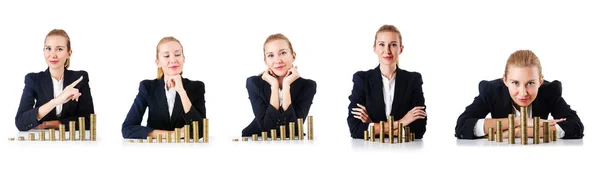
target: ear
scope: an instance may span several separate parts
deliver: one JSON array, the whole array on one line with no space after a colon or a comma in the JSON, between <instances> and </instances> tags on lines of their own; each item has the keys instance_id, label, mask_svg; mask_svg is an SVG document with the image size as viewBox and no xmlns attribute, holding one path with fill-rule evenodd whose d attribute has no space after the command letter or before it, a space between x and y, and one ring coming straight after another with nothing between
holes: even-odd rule
<instances>
[{"instance_id":1,"label":"ear","mask_svg":"<svg viewBox=\"0 0 600 170\"><path fill-rule=\"evenodd\" d=\"M540 81L538 85L538 89L543 83L544 81L544 77L542 74L540 77Z\"/></svg>"},{"instance_id":2,"label":"ear","mask_svg":"<svg viewBox=\"0 0 600 170\"><path fill-rule=\"evenodd\" d=\"M402 54L404 47L403 45L400 46L400 50L399 54Z\"/></svg>"},{"instance_id":3,"label":"ear","mask_svg":"<svg viewBox=\"0 0 600 170\"><path fill-rule=\"evenodd\" d=\"M292 55L292 62L295 61L296 56L296 52L293 52Z\"/></svg>"},{"instance_id":4,"label":"ear","mask_svg":"<svg viewBox=\"0 0 600 170\"><path fill-rule=\"evenodd\" d=\"M158 69L159 67L160 69L159 61L157 58L155 61L155 63Z\"/></svg>"},{"instance_id":5,"label":"ear","mask_svg":"<svg viewBox=\"0 0 600 170\"><path fill-rule=\"evenodd\" d=\"M72 50L69 50L68 55L69 59L72 54Z\"/></svg>"},{"instance_id":6,"label":"ear","mask_svg":"<svg viewBox=\"0 0 600 170\"><path fill-rule=\"evenodd\" d=\"M378 55L376 51L376 45L374 43L373 48L373 52L377 55Z\"/></svg>"},{"instance_id":7,"label":"ear","mask_svg":"<svg viewBox=\"0 0 600 170\"><path fill-rule=\"evenodd\" d=\"M507 83L507 78L505 74L502 79L503 79L503 81L504 85L508 87L509 85L508 81Z\"/></svg>"}]
</instances>

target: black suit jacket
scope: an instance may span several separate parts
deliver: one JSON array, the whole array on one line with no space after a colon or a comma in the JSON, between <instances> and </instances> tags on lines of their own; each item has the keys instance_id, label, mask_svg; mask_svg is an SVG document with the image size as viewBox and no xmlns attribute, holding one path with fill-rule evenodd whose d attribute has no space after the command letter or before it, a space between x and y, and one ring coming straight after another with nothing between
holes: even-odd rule
<instances>
[{"instance_id":1,"label":"black suit jacket","mask_svg":"<svg viewBox=\"0 0 600 170\"><path fill-rule=\"evenodd\" d=\"M364 123L359 119L353 117L352 108L358 108L357 103L366 107L370 118L375 124L381 121L387 121L387 117L385 111L385 105L383 93L383 85L380 68L379 66L374 69L366 71L358 71L353 76L353 86L352 93L349 97L350 103L348 107L348 114L347 121L352 138L363 138L363 131L368 129L369 123ZM416 72L409 72L396 67L396 72L394 96L391 113L395 120L401 119L410 110L417 106L425 106L425 101L422 89L422 78L420 73ZM416 139L421 139L426 131L426 119L418 119L408 125Z\"/></svg>"},{"instance_id":2,"label":"black suit jacket","mask_svg":"<svg viewBox=\"0 0 600 170\"><path fill-rule=\"evenodd\" d=\"M513 102L510 96L508 89L504 84L502 78L490 81L481 81L479 84L479 95L476 97L471 105L467 106L465 111L458 117L457 124L455 128L455 136L459 139L474 139L479 138L474 135L473 130L477 121L485 118L490 111L492 118L506 118L514 111ZM582 123L574 110L572 110L562 97L562 89L560 81L549 82L546 81L539 87L537 96L532 103L532 116L547 119L550 112L554 119L566 118L567 120L558 124L565 132L564 139L579 139L583 137L583 132L584 128Z\"/></svg>"},{"instance_id":3,"label":"black suit jacket","mask_svg":"<svg viewBox=\"0 0 600 170\"><path fill-rule=\"evenodd\" d=\"M94 113L93 103L89 85L89 77L86 71L73 71L65 69L63 77L63 88L69 85L76 80L83 76L83 80L74 87L82 94L77 101L70 101L62 105L61 117L57 117L56 113L56 109L54 109L41 119L38 122L37 117L39 107L45 104L54 98L54 94L52 78L48 69L43 72L35 73L30 73L25 76L25 85L15 120L15 124L19 131L26 131L36 127L45 121L58 120L68 129L69 127L69 121L76 121L76 129L79 129L78 117L86 117L86 129L89 129L89 115Z\"/></svg>"},{"instance_id":4,"label":"black suit jacket","mask_svg":"<svg viewBox=\"0 0 600 170\"><path fill-rule=\"evenodd\" d=\"M122 125L122 136L125 138L138 138L145 139L151 131L155 129L172 131L176 128L181 128L185 125L190 125L190 134L192 134L192 121L199 121L199 131L202 132L203 128L203 123L202 119L206 117L205 98L204 99L205 90L205 86L203 82L199 81L191 81L185 78L182 79L182 83L192 105L188 113L184 113L183 108L179 94L176 95L172 116L169 115L168 105L165 92L165 82L163 78L162 79L146 80L140 82L139 91ZM147 107L149 108L147 123L147 127L140 126ZM199 134L201 139L202 133Z\"/></svg>"},{"instance_id":5,"label":"black suit jacket","mask_svg":"<svg viewBox=\"0 0 600 170\"><path fill-rule=\"evenodd\" d=\"M277 129L279 135L279 125L286 125L286 130L288 127L288 122L296 122L298 118L302 118L305 120L309 113L309 110L316 92L316 82L309 79L299 78L290 85L291 104L285 112L282 107L276 109L270 104L271 86L259 76L252 76L247 79L246 86L255 117L251 123L242 131L242 136L250 136L253 134L261 135L261 132L268 132L272 129ZM300 135L297 132L296 135Z\"/></svg>"}]
</instances>

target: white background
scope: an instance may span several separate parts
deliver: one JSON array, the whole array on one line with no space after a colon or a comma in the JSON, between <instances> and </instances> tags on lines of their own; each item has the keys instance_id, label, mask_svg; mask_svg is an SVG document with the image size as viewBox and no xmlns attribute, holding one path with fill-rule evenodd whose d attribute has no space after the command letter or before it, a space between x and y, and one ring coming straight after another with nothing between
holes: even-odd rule
<instances>
[{"instance_id":1,"label":"white background","mask_svg":"<svg viewBox=\"0 0 600 170\"><path fill-rule=\"evenodd\" d=\"M70 70L85 70L89 73L91 90L98 119L99 142L88 145L42 145L1 142L4 165L33 168L48 165L50 169L66 168L120 166L132 168L172 168L172 164L198 169L231 167L308 169L324 166L341 168L378 167L391 164L404 167L453 167L482 168L497 160L506 165L491 168L507 168L519 166L561 168L591 164L590 157L581 156L596 146L598 141L597 108L597 62L600 33L598 5L594 1L534 2L427 1L351 2L214 1L204 2L186 1L94 2L53 0L34 2L24 1L0 3L0 53L3 59L0 107L0 134L4 139L17 135L14 119L24 84L24 76L30 72L38 72L46 69L42 48L45 35L53 28L65 29L71 38L73 51ZM564 98L579 115L585 126L585 137L581 146L526 147L459 147L453 135L457 117L477 94L478 81L501 78L508 55L519 49L532 49L541 60L546 80L562 80ZM401 30L405 50L400 56L400 68L421 73L429 120L422 146L415 150L391 149L357 149L352 143L346 121L353 72L375 68L378 63L372 47L375 33L382 24L393 24ZM122 144L121 125L137 93L139 81L156 77L155 46L163 36L176 36L183 45L186 58L184 77L205 82L207 115L210 120L211 144L193 147L143 146ZM253 118L245 84L246 78L257 74L264 69L262 46L267 35L281 32L290 39L297 53L296 64L302 77L317 81L317 91L310 113L315 119L316 143L293 145L242 145L231 142ZM75 161L73 167L58 164L71 159ZM529 161L519 162L513 158L524 157Z\"/></svg>"}]
</instances>

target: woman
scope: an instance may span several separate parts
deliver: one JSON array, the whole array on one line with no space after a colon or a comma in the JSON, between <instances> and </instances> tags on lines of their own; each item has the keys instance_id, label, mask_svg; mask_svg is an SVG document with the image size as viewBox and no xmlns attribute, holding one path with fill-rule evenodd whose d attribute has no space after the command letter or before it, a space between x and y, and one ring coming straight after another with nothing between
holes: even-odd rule
<instances>
[{"instance_id":1,"label":"woman","mask_svg":"<svg viewBox=\"0 0 600 170\"><path fill-rule=\"evenodd\" d=\"M72 71L67 69L70 65L70 58L72 54L70 39L68 35L64 30L58 29L54 29L47 34L44 43L44 55L48 67L45 71L37 73L30 73L25 76L25 85L15 120L15 123L19 131L27 131L31 129L58 129L60 124L64 124L67 129L69 128L69 121L76 121L76 129L79 129L78 117L85 117L85 127L89 130L89 115L95 112L88 82L89 82L88 72L82 71Z\"/></svg>"},{"instance_id":2,"label":"woman","mask_svg":"<svg viewBox=\"0 0 600 170\"><path fill-rule=\"evenodd\" d=\"M144 80L140 82L139 91L129 112L125 120L122 125L122 136L125 138L132 138L145 139L149 136L155 138L159 133L166 139L166 133L170 133L176 128L182 128L181 133L183 133L183 125L191 125L193 121L199 121L199 131L202 131L202 119L206 117L205 102L204 96L205 90L204 82L189 80L181 76L185 60L181 43L175 37L164 37L159 42L156 48L156 64L158 68L158 72L157 79L151 80ZM147 106L149 108L147 126L140 126ZM200 139L202 135L200 132Z\"/></svg>"},{"instance_id":3,"label":"woman","mask_svg":"<svg viewBox=\"0 0 600 170\"><path fill-rule=\"evenodd\" d=\"M264 55L264 61L267 68L264 72L257 76L252 76L247 79L246 86L255 117L251 123L242 131L242 136L250 136L253 134L261 135L261 132L267 132L273 129L279 130L279 125L286 125L286 129L289 122L296 122L298 118L306 119L316 91L316 82L312 80L301 78L293 63L296 58L296 54L288 38L281 34L275 34L269 36L266 40L263 47Z\"/></svg>"},{"instance_id":4,"label":"woman","mask_svg":"<svg viewBox=\"0 0 600 170\"><path fill-rule=\"evenodd\" d=\"M347 121L352 138L363 138L363 131L367 130L370 125L374 126L375 135L379 135L380 128L384 128L385 135L392 129L394 136L398 135L398 127L399 123L410 128L410 133L415 133L415 139L421 139L426 131L426 123L427 117L422 89L422 81L421 74L417 72L409 72L398 67L398 59L403 50L402 39L400 32L394 25L382 25L376 33L373 48L376 55L378 56L379 64L376 68L366 71L358 71L353 76L353 87L351 95L349 96L350 104L348 107L349 111ZM393 121L393 129L379 126L379 121ZM395 120L387 120L389 116L393 116Z\"/></svg>"},{"instance_id":5,"label":"woman","mask_svg":"<svg viewBox=\"0 0 600 170\"><path fill-rule=\"evenodd\" d=\"M507 61L503 78L490 81L481 81L479 84L479 94L474 100L458 118L455 130L455 136L460 139L476 139L488 135L486 129L496 126L496 121L502 121L504 134L508 129L508 114L516 113L515 120L515 136L520 137L520 115L520 107L527 107L529 117L528 120L528 137L533 137L533 125L532 117L541 117L540 125L543 122L549 122L551 130L556 130L557 137L565 139L579 139L583 137L583 125L576 113L566 102L561 96L562 92L561 82L557 81L550 82L543 80L542 69L540 62L536 55L532 51L526 50L520 50L511 54ZM551 114L554 120L547 120L549 114ZM491 112L491 118L484 118ZM509 136L505 133L504 137Z\"/></svg>"}]
</instances>

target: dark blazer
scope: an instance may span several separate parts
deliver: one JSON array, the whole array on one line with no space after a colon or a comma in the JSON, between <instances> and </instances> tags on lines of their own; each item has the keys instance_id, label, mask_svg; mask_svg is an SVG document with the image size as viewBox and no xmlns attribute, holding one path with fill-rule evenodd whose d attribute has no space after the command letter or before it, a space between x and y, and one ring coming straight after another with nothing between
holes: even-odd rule
<instances>
[{"instance_id":1,"label":"dark blazer","mask_svg":"<svg viewBox=\"0 0 600 170\"><path fill-rule=\"evenodd\" d=\"M465 111L458 117L457 124L455 128L455 136L459 139L474 139L479 138L474 135L473 129L477 121L484 118L491 112L492 118L506 118L514 111L513 102L510 96L508 89L504 84L502 78L490 81L481 81L479 84L479 95L476 97L471 105L467 106ZM579 139L583 137L583 132L584 128L582 123L574 110L572 110L562 97L562 89L560 81L549 82L545 80L538 90L538 94L532 104L532 116L547 119L550 112L554 119L566 118L567 120L558 124L565 132L564 139Z\"/></svg>"},{"instance_id":2,"label":"dark blazer","mask_svg":"<svg viewBox=\"0 0 600 170\"><path fill-rule=\"evenodd\" d=\"M296 80L290 85L291 105L284 112L283 107L279 107L279 109L275 109L275 107L270 104L270 99L271 89L269 83L265 81L259 76L254 76L247 78L246 87L255 117L252 121L242 132L242 136L250 136L253 134L261 135L261 132L268 132L272 129L277 129L279 135L279 125L286 125L286 130L289 122L296 122L298 118L302 118L305 120L309 113L309 110L316 92L316 82L309 79L305 79L301 77Z\"/></svg>"},{"instance_id":3,"label":"dark blazer","mask_svg":"<svg viewBox=\"0 0 600 170\"><path fill-rule=\"evenodd\" d=\"M70 101L62 105L61 117L57 117L55 108L51 111L38 122L37 117L39 107L47 103L54 98L54 92L52 78L48 69L43 72L35 73L30 73L25 76L25 85L15 120L15 124L19 131L27 131L38 126L45 121L58 120L68 129L69 127L69 121L76 121L76 129L80 128L79 127L78 117L86 117L85 121L86 129L89 129L89 115L94 113L93 103L89 85L89 77L87 72L83 71L73 71L65 69L63 77L63 88L69 85L76 80L83 76L83 80L74 87L82 94L77 101Z\"/></svg>"},{"instance_id":4,"label":"dark blazer","mask_svg":"<svg viewBox=\"0 0 600 170\"><path fill-rule=\"evenodd\" d=\"M172 131L176 128L181 128L185 125L190 125L190 135L192 131L192 121L199 121L199 131L202 132L203 128L203 123L202 119L206 118L205 97L204 99L205 90L205 86L203 82L199 81L191 81L185 78L182 79L182 83L192 105L188 113L184 113L184 111L179 94L176 94L176 97L171 118L169 115L168 105L165 92L165 81L162 79L144 80L140 82L139 91L122 125L122 136L125 138L132 138L145 139L151 131L155 129ZM147 107L149 109L147 123L147 127L140 126ZM200 138L202 138L202 133L199 134Z\"/></svg>"},{"instance_id":5,"label":"dark blazer","mask_svg":"<svg viewBox=\"0 0 600 170\"><path fill-rule=\"evenodd\" d=\"M385 104L383 94L383 84L381 75L380 66L367 71L358 71L353 76L353 87L351 95L349 97L350 103L348 107L348 114L347 121L352 138L363 138L363 131L368 129L369 123L364 123L359 119L355 118L352 113L352 108L358 108L357 103L366 107L370 118L375 124L381 121L387 121L387 117L385 111ZM425 102L422 89L422 78L420 73L416 72L410 72L396 67L394 98L390 115L394 116L394 120L400 120L410 110L417 106L425 106ZM416 139L421 139L426 131L426 123L427 117L424 119L418 119L408 125Z\"/></svg>"}]
</instances>

